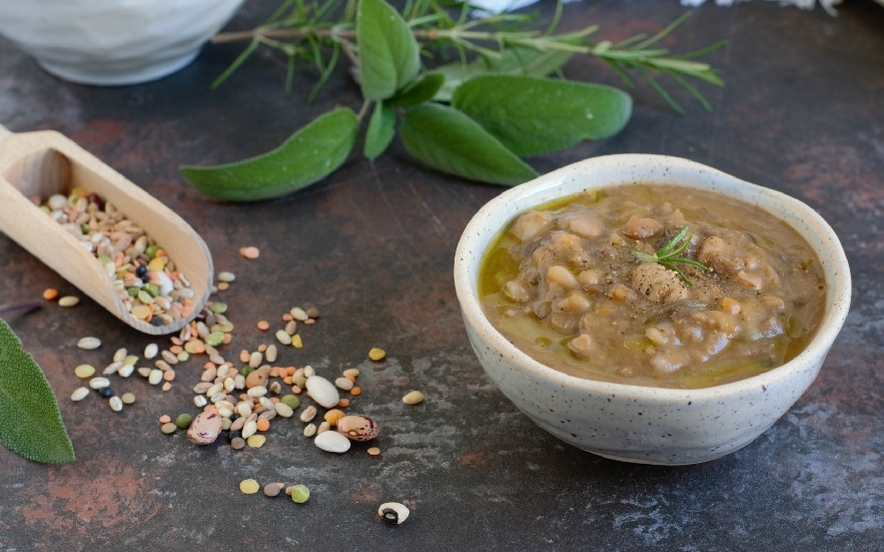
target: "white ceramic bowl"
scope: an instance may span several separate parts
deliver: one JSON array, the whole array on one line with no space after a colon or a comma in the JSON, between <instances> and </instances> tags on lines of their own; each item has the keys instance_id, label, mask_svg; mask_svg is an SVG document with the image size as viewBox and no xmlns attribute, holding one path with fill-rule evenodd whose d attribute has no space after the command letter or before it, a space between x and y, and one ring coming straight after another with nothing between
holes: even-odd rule
<instances>
[{"instance_id":1,"label":"white ceramic bowl","mask_svg":"<svg viewBox=\"0 0 884 552\"><path fill-rule=\"evenodd\" d=\"M203 44L219 30L242 4L243 0L9 0L0 2L0 33L34 57L45 70L63 79L84 84L107 85L133 84L157 79L183 68L197 56Z\"/></svg>"},{"instance_id":2,"label":"white ceramic bowl","mask_svg":"<svg viewBox=\"0 0 884 552\"><path fill-rule=\"evenodd\" d=\"M813 383L846 317L850 305L851 283L846 256L834 231L814 210L794 198L741 180L704 165L674 157L630 154L598 157L570 165L506 191L480 209L467 226L457 247L454 269L455 287L470 341L489 379L523 412L542 428L576 447L612 459L638 463L671 465L692 464L713 460L746 446L776 422ZM825 313L815 338L801 354L781 367L744 380L696 390L657 388L595 381L566 375L539 363L515 347L493 327L483 313L477 294L477 277L484 253L502 229L518 214L549 201L584 191L636 183L661 183L708 190L758 206L787 222L810 243L821 261L827 287Z\"/></svg>"}]
</instances>

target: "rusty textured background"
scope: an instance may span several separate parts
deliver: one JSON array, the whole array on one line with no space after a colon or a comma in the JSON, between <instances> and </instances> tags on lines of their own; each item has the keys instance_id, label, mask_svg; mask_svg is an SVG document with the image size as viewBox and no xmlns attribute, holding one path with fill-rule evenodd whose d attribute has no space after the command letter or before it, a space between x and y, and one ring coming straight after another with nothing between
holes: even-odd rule
<instances>
[{"instance_id":1,"label":"rusty textured background","mask_svg":"<svg viewBox=\"0 0 884 552\"><path fill-rule=\"evenodd\" d=\"M466 341L450 275L456 239L472 214L501 189L465 182L414 166L400 145L372 164L355 156L336 174L308 190L269 202L233 206L209 201L184 182L176 167L232 161L269 150L310 119L338 104L359 108L358 90L341 70L311 106L303 101L314 81L306 71L288 95L283 92L284 68L270 55L259 55L216 92L208 86L238 54L241 45L207 46L194 64L161 81L136 86L100 88L65 83L43 72L13 45L0 39L0 121L13 130L58 129L160 199L190 222L207 241L218 269L235 271L238 279L224 296L237 329L227 356L273 339L254 328L259 319L277 320L289 307L315 305L323 311L319 323L303 331L305 348L285 351L282 363L315 366L323 375L358 366L364 393L350 407L379 421L381 457L368 457L362 444L340 457L321 452L302 437L300 421L274 422L264 448L234 451L223 442L197 449L182 434L162 435L156 420L163 413L195 412L189 387L198 380L199 363L181 371L172 390L164 394L136 376L114 387L137 394L139 402L115 414L97 397L73 404L74 366L85 361L102 366L119 346L139 351L152 340L123 325L88 299L74 309L47 308L7 319L48 375L79 457L75 463L57 468L32 463L0 447L0 550L684 550L881 550L884 546L884 401L881 348L884 325L884 186L884 8L869 0L848 0L836 17L758 1L727 8L705 5L666 44L680 52L727 38L728 46L708 57L725 74L726 88L702 87L716 110L708 115L679 90L675 96L690 108L687 117L674 115L645 84L634 89L635 113L627 129L614 138L531 160L540 173L594 155L632 151L684 156L803 199L829 220L846 246L854 277L854 308L816 384L782 419L752 445L714 463L678 468L647 467L604 460L560 443L523 417L484 376ZM566 26L600 23L600 38L621 39L637 32L655 33L685 10L674 1L586 0L566 6ZM0 304L38 296L46 286L73 293L70 285L4 236L0 236ZM238 492L238 482L248 478L309 485L313 493L307 505ZM573 60L564 71L570 77L619 85L616 75L594 61ZM375 519L376 506L394 499L412 507L412 519L396 528ZM227 28L246 30L270 13L275 1L248 2ZM410 389L421 389L428 399L417 407L406 408L399 399ZM84 335L100 336L105 345L91 353L75 347ZM377 344L390 353L383 363L368 362L365 352ZM248 262L237 254L245 244L261 248L260 260Z\"/></svg>"}]
</instances>

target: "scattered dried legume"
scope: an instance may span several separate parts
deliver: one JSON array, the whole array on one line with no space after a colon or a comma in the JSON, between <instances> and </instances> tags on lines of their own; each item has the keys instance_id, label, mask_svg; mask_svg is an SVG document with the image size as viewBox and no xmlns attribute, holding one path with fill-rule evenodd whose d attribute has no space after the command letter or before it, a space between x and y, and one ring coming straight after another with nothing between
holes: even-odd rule
<instances>
[{"instance_id":1,"label":"scattered dried legume","mask_svg":"<svg viewBox=\"0 0 884 552\"><path fill-rule=\"evenodd\" d=\"M274 497L278 496L285 486L281 483L268 483L263 489L264 494L269 497Z\"/></svg>"},{"instance_id":2,"label":"scattered dried legume","mask_svg":"<svg viewBox=\"0 0 884 552\"><path fill-rule=\"evenodd\" d=\"M187 434L189 439L194 443L198 445L205 445L210 444L216 440L221 430L223 423L220 416L214 412L204 411L195 418L190 425Z\"/></svg>"},{"instance_id":3,"label":"scattered dried legume","mask_svg":"<svg viewBox=\"0 0 884 552\"><path fill-rule=\"evenodd\" d=\"M79 297L73 296L65 296L60 298L58 302L59 306L64 307L72 307L77 305L80 301Z\"/></svg>"},{"instance_id":4,"label":"scattered dried legume","mask_svg":"<svg viewBox=\"0 0 884 552\"><path fill-rule=\"evenodd\" d=\"M187 413L182 413L177 416L174 423L180 429L185 430L189 428L193 421L193 416Z\"/></svg>"},{"instance_id":5,"label":"scattered dried legume","mask_svg":"<svg viewBox=\"0 0 884 552\"><path fill-rule=\"evenodd\" d=\"M374 361L379 361L384 359L387 353L382 349L376 347L369 350L368 354L369 358Z\"/></svg>"},{"instance_id":6,"label":"scattered dried legume","mask_svg":"<svg viewBox=\"0 0 884 552\"><path fill-rule=\"evenodd\" d=\"M42 295L45 300L50 301L54 300L58 297L59 293L57 289L51 288L45 289Z\"/></svg>"},{"instance_id":7,"label":"scattered dried legume","mask_svg":"<svg viewBox=\"0 0 884 552\"><path fill-rule=\"evenodd\" d=\"M92 377L96 372L95 368L91 365L87 364L81 364L75 368L75 374L78 378L85 379Z\"/></svg>"},{"instance_id":8,"label":"scattered dried legume","mask_svg":"<svg viewBox=\"0 0 884 552\"><path fill-rule=\"evenodd\" d=\"M317 435L314 439L314 444L319 448L327 452L338 453L344 453L350 449L351 443L349 439L343 435L335 431L325 431L320 433L317 429Z\"/></svg>"},{"instance_id":9,"label":"scattered dried legume","mask_svg":"<svg viewBox=\"0 0 884 552\"><path fill-rule=\"evenodd\" d=\"M78 387L71 395L71 399L74 401L79 401L85 398L89 393L89 389L85 387Z\"/></svg>"},{"instance_id":10,"label":"scattered dried legume","mask_svg":"<svg viewBox=\"0 0 884 552\"><path fill-rule=\"evenodd\" d=\"M307 379L306 384L307 393L312 399L325 408L332 408L336 406L340 398L338 391L333 384L326 379L320 376L313 375Z\"/></svg>"},{"instance_id":11,"label":"scattered dried legume","mask_svg":"<svg viewBox=\"0 0 884 552\"><path fill-rule=\"evenodd\" d=\"M362 442L371 440L378 436L379 432L379 428L375 422L370 418L366 416L360 416L351 415L343 416L337 420L337 431L349 439Z\"/></svg>"},{"instance_id":12,"label":"scattered dried legume","mask_svg":"<svg viewBox=\"0 0 884 552\"><path fill-rule=\"evenodd\" d=\"M252 260L257 259L260 254L260 250L256 247L251 246L247 247L240 248L240 254L247 259Z\"/></svg>"},{"instance_id":13,"label":"scattered dried legume","mask_svg":"<svg viewBox=\"0 0 884 552\"><path fill-rule=\"evenodd\" d=\"M386 521L397 524L401 524L409 517L410 511L406 506L400 503L392 502L381 504L378 510L378 515Z\"/></svg>"},{"instance_id":14,"label":"scattered dried legume","mask_svg":"<svg viewBox=\"0 0 884 552\"><path fill-rule=\"evenodd\" d=\"M239 487L241 492L245 494L253 494L257 493L260 489L260 485L256 480L252 479L247 479L242 481L241 480Z\"/></svg>"},{"instance_id":15,"label":"scattered dried legume","mask_svg":"<svg viewBox=\"0 0 884 552\"><path fill-rule=\"evenodd\" d=\"M424 400L424 396L422 392L416 390L408 393L401 399L405 404L414 405L419 403Z\"/></svg>"},{"instance_id":16,"label":"scattered dried legume","mask_svg":"<svg viewBox=\"0 0 884 552\"><path fill-rule=\"evenodd\" d=\"M102 377L95 377L89 380L89 385L91 388L96 390L108 387L110 386L110 382L108 378Z\"/></svg>"},{"instance_id":17,"label":"scattered dried legume","mask_svg":"<svg viewBox=\"0 0 884 552\"><path fill-rule=\"evenodd\" d=\"M77 344L78 348L85 350L93 350L98 348L101 346L101 342L98 338L94 337L85 337L78 340Z\"/></svg>"},{"instance_id":18,"label":"scattered dried legume","mask_svg":"<svg viewBox=\"0 0 884 552\"><path fill-rule=\"evenodd\" d=\"M158 347L156 343L151 343L146 346L144 352L144 357L147 359L153 359L157 355L158 351Z\"/></svg>"},{"instance_id":19,"label":"scattered dried legume","mask_svg":"<svg viewBox=\"0 0 884 552\"><path fill-rule=\"evenodd\" d=\"M290 494L293 502L300 504L306 503L308 501L310 494L309 488L301 484L299 484L292 487L289 493L287 489L287 494Z\"/></svg>"}]
</instances>

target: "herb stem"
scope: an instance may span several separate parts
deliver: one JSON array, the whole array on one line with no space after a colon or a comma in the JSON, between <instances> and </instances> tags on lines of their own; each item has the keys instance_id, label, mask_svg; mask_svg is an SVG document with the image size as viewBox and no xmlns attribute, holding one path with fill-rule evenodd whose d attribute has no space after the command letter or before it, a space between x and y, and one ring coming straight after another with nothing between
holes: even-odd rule
<instances>
[{"instance_id":1,"label":"herb stem","mask_svg":"<svg viewBox=\"0 0 884 552\"><path fill-rule=\"evenodd\" d=\"M687 224L668 242L662 247L652 254L648 254L637 250L631 250L631 253L642 262L646 262L657 263L677 273L690 287L693 283L676 264L686 264L697 267L705 271L710 269L699 261L679 256L689 245L693 237L688 235L689 227Z\"/></svg>"},{"instance_id":2,"label":"herb stem","mask_svg":"<svg viewBox=\"0 0 884 552\"><path fill-rule=\"evenodd\" d=\"M591 25L572 31L556 32L564 7L558 2L555 15L543 29L534 20L534 16L508 13L470 19L468 4L464 2L457 15L449 12L448 5L437 0L409 0L401 13L407 26L426 55L444 54L452 46L462 58L468 51L485 60L498 60L511 51L528 51L592 56L603 60L617 72L628 86L634 85L628 73L632 72L644 80L678 113L686 113L654 77L662 73L668 76L708 110L711 106L687 78L700 80L718 86L724 85L719 73L708 64L695 59L724 46L723 41L686 54L671 55L668 49L659 47L659 43L690 17L691 12L687 12L658 32L649 37L643 33L616 43L609 41L592 42L588 37L598 31L598 25ZM359 67L355 13L356 0L346 0L343 16L335 22L331 16L341 4L341 0L331 0L307 2L303 0L285 0L279 10L263 25L249 31L219 33L210 40L215 44L250 41L246 51L218 78L214 86L226 79L260 43L279 50L288 57L290 73L296 59L312 63L326 80L328 76L326 69L335 63L325 63L321 58L338 43L354 67ZM323 80L311 94L315 95Z\"/></svg>"},{"instance_id":3,"label":"herb stem","mask_svg":"<svg viewBox=\"0 0 884 552\"><path fill-rule=\"evenodd\" d=\"M26 312L38 309L42 307L42 304L38 302L26 302L22 303L0 305L0 315L18 311L26 311Z\"/></svg>"}]
</instances>

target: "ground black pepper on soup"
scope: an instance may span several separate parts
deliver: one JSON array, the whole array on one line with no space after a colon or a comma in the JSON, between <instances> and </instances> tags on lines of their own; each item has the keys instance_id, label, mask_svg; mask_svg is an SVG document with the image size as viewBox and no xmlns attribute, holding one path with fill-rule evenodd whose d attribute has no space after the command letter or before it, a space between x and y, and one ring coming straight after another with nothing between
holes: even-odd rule
<instances>
[{"instance_id":1,"label":"ground black pepper on soup","mask_svg":"<svg viewBox=\"0 0 884 552\"><path fill-rule=\"evenodd\" d=\"M479 274L479 292L486 315L505 336L528 355L562 372L589 379L674 388L699 388L739 380L782 365L806 348L822 317L826 292L821 267L809 245L787 224L759 208L709 192L663 185L631 185L579 194L518 215L489 248Z\"/></svg>"}]
</instances>

